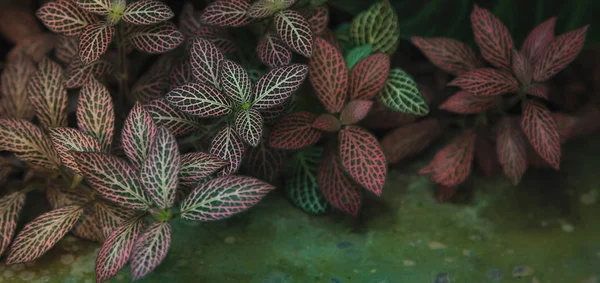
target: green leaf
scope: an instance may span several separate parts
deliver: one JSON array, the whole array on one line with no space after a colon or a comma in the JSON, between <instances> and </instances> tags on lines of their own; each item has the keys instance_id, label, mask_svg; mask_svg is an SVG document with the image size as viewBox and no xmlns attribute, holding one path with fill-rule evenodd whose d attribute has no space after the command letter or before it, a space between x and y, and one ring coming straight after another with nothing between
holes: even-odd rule
<instances>
[{"instance_id":1,"label":"green leaf","mask_svg":"<svg viewBox=\"0 0 600 283\"><path fill-rule=\"evenodd\" d=\"M351 70L356 63L362 59L368 56L372 53L373 49L373 48L370 44L366 44L364 45L358 46L349 51L345 59L349 70Z\"/></svg>"},{"instance_id":2,"label":"green leaf","mask_svg":"<svg viewBox=\"0 0 600 283\"><path fill-rule=\"evenodd\" d=\"M373 51L389 54L393 54L397 48L400 40L400 32L398 16L395 10L391 5L388 0L384 0L374 4L367 10L361 13L354 18L350 26L350 36L355 45L360 45L369 44L373 46Z\"/></svg>"},{"instance_id":3,"label":"green leaf","mask_svg":"<svg viewBox=\"0 0 600 283\"><path fill-rule=\"evenodd\" d=\"M416 82L405 72L400 69L396 68L390 70L386 84L383 90L377 94L377 99L383 104L394 111L418 115L425 115L429 112L429 108L426 103L420 92Z\"/></svg>"},{"instance_id":4,"label":"green leaf","mask_svg":"<svg viewBox=\"0 0 600 283\"><path fill-rule=\"evenodd\" d=\"M322 155L323 149L318 147L308 147L297 152L293 157L287 170L287 175L289 178L286 182L284 190L287 196L294 204L302 210L310 214L323 214L328 212L330 205L323 195L317 179L319 161Z\"/></svg>"}]
</instances>

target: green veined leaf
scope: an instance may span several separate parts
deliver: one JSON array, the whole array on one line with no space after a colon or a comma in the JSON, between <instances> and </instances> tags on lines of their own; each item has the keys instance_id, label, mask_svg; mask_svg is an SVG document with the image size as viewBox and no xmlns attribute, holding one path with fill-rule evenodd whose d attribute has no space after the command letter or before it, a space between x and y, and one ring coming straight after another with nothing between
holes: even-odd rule
<instances>
[{"instance_id":1,"label":"green veined leaf","mask_svg":"<svg viewBox=\"0 0 600 283\"><path fill-rule=\"evenodd\" d=\"M181 111L190 115L201 117L219 117L227 115L232 112L230 100L217 89L207 84L199 83L188 83L172 90L165 95L165 100L171 105Z\"/></svg>"},{"instance_id":2,"label":"green veined leaf","mask_svg":"<svg viewBox=\"0 0 600 283\"><path fill-rule=\"evenodd\" d=\"M308 73L308 66L301 64L294 64L273 69L261 77L254 87L255 98L252 107L260 110L275 107L283 103L297 90L307 77Z\"/></svg>"},{"instance_id":3,"label":"green veined leaf","mask_svg":"<svg viewBox=\"0 0 600 283\"><path fill-rule=\"evenodd\" d=\"M98 201L94 203L94 216L95 220L100 226L102 230L103 235L107 240L114 230L115 230L122 225L128 220L135 216L135 212L113 204L103 201Z\"/></svg>"},{"instance_id":4,"label":"green veined leaf","mask_svg":"<svg viewBox=\"0 0 600 283\"><path fill-rule=\"evenodd\" d=\"M131 256L131 268L132 280L136 280L141 278L152 271L163 261L167 254L171 244L171 225L167 222L153 222L148 228L137 240L134 246Z\"/></svg>"},{"instance_id":5,"label":"green veined leaf","mask_svg":"<svg viewBox=\"0 0 600 283\"><path fill-rule=\"evenodd\" d=\"M200 17L201 22L207 25L226 27L239 27L250 23L252 19L249 17L247 12L250 6L247 0L221 0L219 1L215 1L208 5L203 11Z\"/></svg>"},{"instance_id":6,"label":"green veined leaf","mask_svg":"<svg viewBox=\"0 0 600 283\"><path fill-rule=\"evenodd\" d=\"M247 10L247 15L252 18L258 19L262 19L271 16L277 12L287 9L294 5L298 0L258 0L251 5Z\"/></svg>"},{"instance_id":7,"label":"green veined leaf","mask_svg":"<svg viewBox=\"0 0 600 283\"><path fill-rule=\"evenodd\" d=\"M73 0L73 2L81 8L88 12L104 16L108 15L112 10L113 9L111 0Z\"/></svg>"},{"instance_id":8,"label":"green veined leaf","mask_svg":"<svg viewBox=\"0 0 600 283\"><path fill-rule=\"evenodd\" d=\"M364 45L358 46L349 51L345 58L345 60L349 70L353 70L352 69L356 63L372 54L373 48L370 44L366 44Z\"/></svg>"},{"instance_id":9,"label":"green veined leaf","mask_svg":"<svg viewBox=\"0 0 600 283\"><path fill-rule=\"evenodd\" d=\"M37 116L43 126L47 128L67 126L67 93L64 87L63 71L61 67L56 63L45 57L39 64L37 73L30 79L27 89L27 93L32 104L36 110Z\"/></svg>"},{"instance_id":10,"label":"green veined leaf","mask_svg":"<svg viewBox=\"0 0 600 283\"><path fill-rule=\"evenodd\" d=\"M78 205L72 205L53 210L43 214L25 226L17 236L8 255L6 263L13 264L31 261L38 258L51 248L72 229L83 213L82 207Z\"/></svg>"},{"instance_id":11,"label":"green veined leaf","mask_svg":"<svg viewBox=\"0 0 600 283\"><path fill-rule=\"evenodd\" d=\"M91 135L97 139L103 151L108 152L112 143L114 128L114 122L115 116L113 106L112 99L106 87L92 77L86 83L81 90L78 98L77 117L78 126L82 131Z\"/></svg>"},{"instance_id":12,"label":"green veined leaf","mask_svg":"<svg viewBox=\"0 0 600 283\"><path fill-rule=\"evenodd\" d=\"M322 193L318 181L318 166L322 155L323 149L318 147L311 147L300 150L296 153L290 163L287 174L288 178L285 184L284 190L289 199L297 206L304 211L311 214L325 214L329 209L329 204Z\"/></svg>"},{"instance_id":13,"label":"green veined leaf","mask_svg":"<svg viewBox=\"0 0 600 283\"><path fill-rule=\"evenodd\" d=\"M226 96L236 103L239 104L249 103L252 98L252 85L248 74L243 67L231 60L224 60L221 65L221 84Z\"/></svg>"},{"instance_id":14,"label":"green veined leaf","mask_svg":"<svg viewBox=\"0 0 600 283\"><path fill-rule=\"evenodd\" d=\"M125 22L137 25L148 25L160 23L171 19L174 15L173 11L164 3L160 1L154 0L140 0L127 5L125 10L120 18Z\"/></svg>"},{"instance_id":15,"label":"green veined leaf","mask_svg":"<svg viewBox=\"0 0 600 283\"><path fill-rule=\"evenodd\" d=\"M3 231L0 235L0 254L1 256L9 246L12 241L15 232L17 227L19 216L25 202L26 195L20 192L15 192L5 196L0 199L0 229Z\"/></svg>"},{"instance_id":16,"label":"green veined leaf","mask_svg":"<svg viewBox=\"0 0 600 283\"><path fill-rule=\"evenodd\" d=\"M381 52L390 55L394 53L399 43L400 39L399 20L396 12L388 1L384 0L373 4L368 10L361 13L354 18L350 26L350 36L355 45L361 45L370 44L373 48L373 52Z\"/></svg>"},{"instance_id":17,"label":"green veined leaf","mask_svg":"<svg viewBox=\"0 0 600 283\"><path fill-rule=\"evenodd\" d=\"M3 150L15 152L18 158L26 162L36 170L45 171L57 171L60 167L60 159L50 139L36 126L30 122L22 119L8 118L0 119L0 150Z\"/></svg>"},{"instance_id":18,"label":"green veined leaf","mask_svg":"<svg viewBox=\"0 0 600 283\"><path fill-rule=\"evenodd\" d=\"M423 116L429 112L429 108L421 94L416 83L407 73L400 69L396 68L390 70L385 86L377 95L378 100L389 108L395 111Z\"/></svg>"},{"instance_id":19,"label":"green veined leaf","mask_svg":"<svg viewBox=\"0 0 600 283\"><path fill-rule=\"evenodd\" d=\"M49 129L50 137L59 155L64 166L78 174L80 174L79 168L78 168L73 156L71 155L71 151L97 152L101 150L99 143L95 138L74 128L59 127Z\"/></svg>"},{"instance_id":20,"label":"green veined leaf","mask_svg":"<svg viewBox=\"0 0 600 283\"><path fill-rule=\"evenodd\" d=\"M254 108L251 108L246 110L243 109L237 112L235 118L235 129L239 136L248 144L253 147L256 147L259 143L262 137L263 131L263 119L260 113Z\"/></svg>"},{"instance_id":21,"label":"green veined leaf","mask_svg":"<svg viewBox=\"0 0 600 283\"><path fill-rule=\"evenodd\" d=\"M149 113L144 109L140 103L136 103L129 113L122 130L122 142L125 153L134 167L139 169L147 158L149 150L156 134L157 126Z\"/></svg>"},{"instance_id":22,"label":"green veined leaf","mask_svg":"<svg viewBox=\"0 0 600 283\"><path fill-rule=\"evenodd\" d=\"M165 127L158 127L147 157L142 166L140 172L140 183L144 186L156 205L164 209L167 209L173 206L175 199L175 193L178 186L179 174L181 158L177 142L174 135Z\"/></svg>"}]
</instances>

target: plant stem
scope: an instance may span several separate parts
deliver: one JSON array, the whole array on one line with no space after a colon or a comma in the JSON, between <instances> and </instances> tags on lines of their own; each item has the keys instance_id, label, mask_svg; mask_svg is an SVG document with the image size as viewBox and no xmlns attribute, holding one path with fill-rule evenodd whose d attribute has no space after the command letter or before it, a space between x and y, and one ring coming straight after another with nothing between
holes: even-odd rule
<instances>
[{"instance_id":1,"label":"plant stem","mask_svg":"<svg viewBox=\"0 0 600 283\"><path fill-rule=\"evenodd\" d=\"M125 98L129 96L128 71L127 50L126 45L126 41L124 29L124 26L121 22L118 26L118 33L117 44L118 52L119 60L118 58L119 71L117 75L117 79L119 84L119 93L117 99L117 107L122 107Z\"/></svg>"}]
</instances>

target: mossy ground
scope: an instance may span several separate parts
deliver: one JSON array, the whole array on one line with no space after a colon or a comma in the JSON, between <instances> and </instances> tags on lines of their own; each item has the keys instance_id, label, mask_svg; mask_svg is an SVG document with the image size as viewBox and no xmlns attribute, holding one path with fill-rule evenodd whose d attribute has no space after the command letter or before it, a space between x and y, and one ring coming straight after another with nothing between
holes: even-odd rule
<instances>
[{"instance_id":1,"label":"mossy ground","mask_svg":"<svg viewBox=\"0 0 600 283\"><path fill-rule=\"evenodd\" d=\"M155 272L139 282L259 282L263 283L290 282L432 282L600 282L600 201L593 203L594 192L600 193L600 180L597 171L600 166L600 136L571 143L566 150L561 172L530 170L520 186L513 187L501 177L490 179L474 176L458 196L459 204L439 204L432 196L433 186L424 178L411 173L423 161L408 168L396 168L391 170L382 198L368 197L362 216L355 220L338 213L318 217L306 215L296 209L278 193L274 193L249 212L223 222L205 224L181 221L174 223L173 243L168 257ZM0 266L0 282L94 282L94 258L99 246L68 237L48 254L31 265ZM112 282L130 282L128 271L123 270ZM518 268L526 277L513 277L513 269Z\"/></svg>"}]
</instances>

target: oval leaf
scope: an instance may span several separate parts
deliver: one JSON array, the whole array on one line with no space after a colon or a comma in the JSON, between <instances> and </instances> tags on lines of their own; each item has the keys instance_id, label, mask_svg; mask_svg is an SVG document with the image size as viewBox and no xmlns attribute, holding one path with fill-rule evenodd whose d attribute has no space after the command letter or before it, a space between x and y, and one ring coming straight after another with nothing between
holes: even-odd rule
<instances>
[{"instance_id":1,"label":"oval leaf","mask_svg":"<svg viewBox=\"0 0 600 283\"><path fill-rule=\"evenodd\" d=\"M92 77L82 88L79 95L77 109L77 118L78 126L82 131L91 135L97 139L103 151L108 152L112 143L114 128L114 122L115 116L111 97L106 87Z\"/></svg>"},{"instance_id":2,"label":"oval leaf","mask_svg":"<svg viewBox=\"0 0 600 283\"><path fill-rule=\"evenodd\" d=\"M235 130L244 141L249 145L255 148L259 143L262 137L263 131L263 119L259 112L255 108L251 108L247 110L241 110L236 113L235 120Z\"/></svg>"},{"instance_id":3,"label":"oval leaf","mask_svg":"<svg viewBox=\"0 0 600 283\"><path fill-rule=\"evenodd\" d=\"M233 61L229 60L225 60L221 65L221 80L222 86L226 96L236 103L241 104L248 103L252 97L252 87L249 75L244 69L243 67Z\"/></svg>"},{"instance_id":4,"label":"oval leaf","mask_svg":"<svg viewBox=\"0 0 600 283\"><path fill-rule=\"evenodd\" d=\"M419 174L431 174L430 179L431 181L444 186L452 187L463 183L468 177L471 170L471 166L474 154L475 142L476 134L471 130L465 130L462 134L453 139L451 143L445 147L435 155L434 159L424 168L419 171Z\"/></svg>"},{"instance_id":5,"label":"oval leaf","mask_svg":"<svg viewBox=\"0 0 600 283\"><path fill-rule=\"evenodd\" d=\"M412 37L411 42L435 65L439 68L445 71L458 76L466 72L479 68L481 64L472 49L464 43L454 39L448 38L432 38Z\"/></svg>"},{"instance_id":6,"label":"oval leaf","mask_svg":"<svg viewBox=\"0 0 600 283\"><path fill-rule=\"evenodd\" d=\"M220 172L221 175L229 175L235 173L241 165L245 148L243 142L231 126L225 126L215 135L211 143L210 153L220 158L229 162L229 165Z\"/></svg>"},{"instance_id":7,"label":"oval leaf","mask_svg":"<svg viewBox=\"0 0 600 283\"><path fill-rule=\"evenodd\" d=\"M326 213L329 209L329 203L324 197L318 182L319 167L319 162L323 152L322 148L314 147L309 147L296 153L290 163L290 166L286 174L287 178L284 189L287 196L294 204L307 213L316 215Z\"/></svg>"},{"instance_id":8,"label":"oval leaf","mask_svg":"<svg viewBox=\"0 0 600 283\"><path fill-rule=\"evenodd\" d=\"M521 122L521 127L524 133L537 153L555 169L559 171L560 165L561 150L560 145L560 136L556 122L547 108L539 102L532 100L528 100L524 102L524 107L523 116Z\"/></svg>"},{"instance_id":9,"label":"oval leaf","mask_svg":"<svg viewBox=\"0 0 600 283\"><path fill-rule=\"evenodd\" d=\"M220 86L220 66L224 58L224 57L220 50L211 42L200 37L195 37L192 42L191 55L191 63L192 73L198 82L209 84L214 87L219 88Z\"/></svg>"},{"instance_id":10,"label":"oval leaf","mask_svg":"<svg viewBox=\"0 0 600 283\"><path fill-rule=\"evenodd\" d=\"M510 118L504 118L500 123L498 130L497 149L498 158L506 176L507 176L513 185L517 185L520 181L527 168L528 163L527 158L527 143L525 137L517 125L514 124Z\"/></svg>"},{"instance_id":11,"label":"oval leaf","mask_svg":"<svg viewBox=\"0 0 600 283\"><path fill-rule=\"evenodd\" d=\"M395 10L391 5L389 1L385 0L374 4L367 10L361 13L354 18L350 26L350 37L355 45L361 45L370 44L375 52L381 52L390 55L394 53L400 41L400 32L398 16Z\"/></svg>"},{"instance_id":12,"label":"oval leaf","mask_svg":"<svg viewBox=\"0 0 600 283\"><path fill-rule=\"evenodd\" d=\"M466 91L459 91L446 100L440 107L440 109L456 113L463 114L475 114L484 112L500 105L502 98L498 96L476 96Z\"/></svg>"},{"instance_id":13,"label":"oval leaf","mask_svg":"<svg viewBox=\"0 0 600 283\"><path fill-rule=\"evenodd\" d=\"M533 69L531 65L530 61L527 57L517 50L513 49L512 54L512 71L515 76L519 81L523 85L527 86L531 84L533 73Z\"/></svg>"},{"instance_id":14,"label":"oval leaf","mask_svg":"<svg viewBox=\"0 0 600 283\"><path fill-rule=\"evenodd\" d=\"M141 168L143 163L147 159L149 150L157 132L157 127L149 113L137 102L129 113L122 130L121 139L125 153L129 159L131 164L136 168Z\"/></svg>"},{"instance_id":15,"label":"oval leaf","mask_svg":"<svg viewBox=\"0 0 600 283\"><path fill-rule=\"evenodd\" d=\"M321 132L311 127L316 118L314 114L307 112L295 112L284 117L276 124L271 133L269 139L269 145L274 148L285 149L299 149L316 143L321 137Z\"/></svg>"},{"instance_id":16,"label":"oval leaf","mask_svg":"<svg viewBox=\"0 0 600 283\"><path fill-rule=\"evenodd\" d=\"M471 21L476 42L480 49L483 58L494 66L509 71L511 68L511 54L513 47L513 41L507 27L495 16L491 12L476 5L474 5L474 9L471 14Z\"/></svg>"},{"instance_id":17,"label":"oval leaf","mask_svg":"<svg viewBox=\"0 0 600 283\"><path fill-rule=\"evenodd\" d=\"M73 0L78 6L88 12L104 16L109 14L112 10L113 9L111 0Z\"/></svg>"},{"instance_id":18,"label":"oval leaf","mask_svg":"<svg viewBox=\"0 0 600 283\"><path fill-rule=\"evenodd\" d=\"M36 11L36 15L48 29L54 32L68 36L75 36L80 34L89 24L97 22L98 18L94 15L86 12L69 0L59 0L44 4L41 8Z\"/></svg>"},{"instance_id":19,"label":"oval leaf","mask_svg":"<svg viewBox=\"0 0 600 283\"><path fill-rule=\"evenodd\" d=\"M336 132L340 130L341 126L340 120L336 117L330 114L320 114L315 120L312 124L312 127L319 130L327 132Z\"/></svg>"},{"instance_id":20,"label":"oval leaf","mask_svg":"<svg viewBox=\"0 0 600 283\"><path fill-rule=\"evenodd\" d=\"M72 60L68 65L66 70L65 85L68 89L78 88L82 86L89 80L92 78L98 78L107 73L111 73L113 69L112 64L104 60L100 59L88 65L84 65L80 60Z\"/></svg>"},{"instance_id":21,"label":"oval leaf","mask_svg":"<svg viewBox=\"0 0 600 283\"><path fill-rule=\"evenodd\" d=\"M514 92L518 91L518 82L510 73L490 68L481 68L463 74L452 81L447 85L459 87L464 90L478 96L491 96Z\"/></svg>"},{"instance_id":22,"label":"oval leaf","mask_svg":"<svg viewBox=\"0 0 600 283\"><path fill-rule=\"evenodd\" d=\"M154 0L140 0L127 5L126 8L121 17L122 20L129 23L137 25L148 25L155 24L166 21L172 18L174 14L168 6L160 1Z\"/></svg>"},{"instance_id":23,"label":"oval leaf","mask_svg":"<svg viewBox=\"0 0 600 283\"><path fill-rule=\"evenodd\" d=\"M377 100L390 109L394 111L422 116L427 114L429 110L427 103L420 93L417 83L413 79L413 78L401 69L396 68L390 70L384 87L377 95Z\"/></svg>"},{"instance_id":24,"label":"oval leaf","mask_svg":"<svg viewBox=\"0 0 600 283\"><path fill-rule=\"evenodd\" d=\"M552 40L539 56L535 63L533 74L533 77L536 82L541 82L547 80L557 74L574 60L583 48L587 31L589 26L584 26L582 28L568 32L559 36Z\"/></svg>"},{"instance_id":25,"label":"oval leaf","mask_svg":"<svg viewBox=\"0 0 600 283\"><path fill-rule=\"evenodd\" d=\"M342 211L357 217L363 196L363 191L361 187L349 177L345 174L344 170L340 164L334 151L327 151L324 155L319 164L318 171L318 182L324 196L333 206Z\"/></svg>"},{"instance_id":26,"label":"oval leaf","mask_svg":"<svg viewBox=\"0 0 600 283\"><path fill-rule=\"evenodd\" d=\"M67 105L68 99L66 90L64 86L63 71L61 67L56 63L45 57L38 66L38 71L31 78L27 87L27 94L33 106L36 110L36 114L42 125L46 128L67 126Z\"/></svg>"},{"instance_id":27,"label":"oval leaf","mask_svg":"<svg viewBox=\"0 0 600 283\"><path fill-rule=\"evenodd\" d=\"M347 96L348 82L348 69L341 53L338 49L324 39L316 37L314 51L309 61L309 79L316 93L317 98L321 101L329 112L333 114L340 112L345 102Z\"/></svg>"},{"instance_id":28,"label":"oval leaf","mask_svg":"<svg viewBox=\"0 0 600 283\"><path fill-rule=\"evenodd\" d=\"M12 241L15 232L17 227L19 216L23 207L25 203L26 195L20 192L15 192L5 196L0 199L0 229L2 229L2 234L0 234L0 254L1 256L9 246Z\"/></svg>"},{"instance_id":29,"label":"oval leaf","mask_svg":"<svg viewBox=\"0 0 600 283\"><path fill-rule=\"evenodd\" d=\"M540 24L531 31L526 38L521 47L521 51L526 57L530 59L530 62L536 62L538 58L541 53L554 38L554 28L555 30L556 17L553 17Z\"/></svg>"},{"instance_id":30,"label":"oval leaf","mask_svg":"<svg viewBox=\"0 0 600 283\"><path fill-rule=\"evenodd\" d=\"M299 0L279 0L275 1L271 0L258 0L250 6L247 13L250 17L254 18L259 19L265 18L271 16L277 12L283 10L288 9L293 5Z\"/></svg>"},{"instance_id":31,"label":"oval leaf","mask_svg":"<svg viewBox=\"0 0 600 283\"><path fill-rule=\"evenodd\" d=\"M112 232L110 236L106 239L99 252L96 261L96 280L99 282L103 282L115 276L120 269L128 262L134 246L143 227L143 218L135 218L124 223Z\"/></svg>"},{"instance_id":32,"label":"oval leaf","mask_svg":"<svg viewBox=\"0 0 600 283\"><path fill-rule=\"evenodd\" d=\"M8 61L0 77L0 92L9 105L4 114L9 117L20 118L31 120L35 114L35 112L28 98L27 91L27 85L29 80L36 73L35 64L30 57L24 54L20 54L12 60Z\"/></svg>"},{"instance_id":33,"label":"oval leaf","mask_svg":"<svg viewBox=\"0 0 600 283\"><path fill-rule=\"evenodd\" d=\"M368 100L373 98L381 89L385 87L385 83L390 71L390 59L388 55L382 53L378 53L369 56L359 61L352 69L349 75L349 94L351 100L356 99Z\"/></svg>"},{"instance_id":34,"label":"oval leaf","mask_svg":"<svg viewBox=\"0 0 600 283\"><path fill-rule=\"evenodd\" d=\"M255 98L252 107L258 109L266 109L278 106L288 100L291 96L300 86L305 79L308 73L308 66L301 64L294 64L273 69L261 77L254 87Z\"/></svg>"},{"instance_id":35,"label":"oval leaf","mask_svg":"<svg viewBox=\"0 0 600 283\"><path fill-rule=\"evenodd\" d=\"M309 24L314 35L315 34L319 34L323 32L327 28L329 21L329 10L327 5L321 5L315 7L305 8L298 11L306 20Z\"/></svg>"},{"instance_id":36,"label":"oval leaf","mask_svg":"<svg viewBox=\"0 0 600 283\"><path fill-rule=\"evenodd\" d=\"M34 169L42 171L57 171L60 167L60 160L58 154L49 138L36 126L27 120L11 118L0 119L0 150L3 150L15 152L18 158L28 163Z\"/></svg>"},{"instance_id":37,"label":"oval leaf","mask_svg":"<svg viewBox=\"0 0 600 283\"><path fill-rule=\"evenodd\" d=\"M229 162L211 154L200 152L192 152L181 155L181 164L179 174L180 183L187 186L195 186L197 183L216 172L220 169L229 164Z\"/></svg>"},{"instance_id":38,"label":"oval leaf","mask_svg":"<svg viewBox=\"0 0 600 283\"><path fill-rule=\"evenodd\" d=\"M220 0L218 1L214 1L204 9L200 17L201 22L207 25L211 25L227 27L240 27L248 24L253 20L248 16L247 12L250 6L247 0Z\"/></svg>"},{"instance_id":39,"label":"oval leaf","mask_svg":"<svg viewBox=\"0 0 600 283\"><path fill-rule=\"evenodd\" d=\"M181 111L188 114L201 117L217 117L226 115L231 113L232 111L230 103L225 96L216 89L206 84L198 83L189 83L187 84L176 88L167 93L165 97L167 102Z\"/></svg>"},{"instance_id":40,"label":"oval leaf","mask_svg":"<svg viewBox=\"0 0 600 283\"><path fill-rule=\"evenodd\" d=\"M382 193L387 171L386 158L377 140L373 135L359 127L353 126L348 126L340 131L339 137L340 145L339 149L342 166L355 181L366 189L372 192L378 196Z\"/></svg>"},{"instance_id":41,"label":"oval leaf","mask_svg":"<svg viewBox=\"0 0 600 283\"><path fill-rule=\"evenodd\" d=\"M174 135L165 127L158 127L156 134L153 140L146 159L140 171L140 183L144 186L156 205L164 209L167 209L173 206L175 199L175 193L178 186L178 178L181 159L177 142Z\"/></svg>"},{"instance_id":42,"label":"oval leaf","mask_svg":"<svg viewBox=\"0 0 600 283\"><path fill-rule=\"evenodd\" d=\"M311 57L312 52L313 38L311 28L306 19L299 14L299 13L292 10L285 10L276 14L274 20L275 28L280 38L296 52L306 57Z\"/></svg>"},{"instance_id":43,"label":"oval leaf","mask_svg":"<svg viewBox=\"0 0 600 283\"><path fill-rule=\"evenodd\" d=\"M283 42L276 34L268 33L262 36L257 46L257 52L260 60L266 65L273 68L289 65L292 59L292 52Z\"/></svg>"},{"instance_id":44,"label":"oval leaf","mask_svg":"<svg viewBox=\"0 0 600 283\"><path fill-rule=\"evenodd\" d=\"M367 100L354 100L347 103L340 115L340 120L341 124L346 125L353 124L357 123L366 117L374 102Z\"/></svg>"},{"instance_id":45,"label":"oval leaf","mask_svg":"<svg viewBox=\"0 0 600 283\"><path fill-rule=\"evenodd\" d=\"M168 52L176 48L183 43L184 38L180 31L170 22L166 22L158 24L145 26L138 26L133 28L128 38L134 47L138 50L152 54Z\"/></svg>"},{"instance_id":46,"label":"oval leaf","mask_svg":"<svg viewBox=\"0 0 600 283\"><path fill-rule=\"evenodd\" d=\"M99 59L107 50L115 33L115 28L111 26L107 26L105 23L101 22L88 25L81 34L79 38L79 58L85 65L89 64Z\"/></svg>"},{"instance_id":47,"label":"oval leaf","mask_svg":"<svg viewBox=\"0 0 600 283\"><path fill-rule=\"evenodd\" d=\"M269 183L274 183L279 175L281 169L284 164L285 152L281 150L268 147L265 142L261 142L257 147L250 147L247 152L244 164L244 174L254 177Z\"/></svg>"},{"instance_id":48,"label":"oval leaf","mask_svg":"<svg viewBox=\"0 0 600 283\"><path fill-rule=\"evenodd\" d=\"M64 166L78 174L82 174L81 173L70 151L95 152L101 151L100 145L96 139L91 136L73 128L63 127L58 127L56 128L50 128L49 133L50 137L54 145L60 156L62 162Z\"/></svg>"},{"instance_id":49,"label":"oval leaf","mask_svg":"<svg viewBox=\"0 0 600 283\"><path fill-rule=\"evenodd\" d=\"M152 271L163 261L167 254L171 244L171 225L167 222L153 222L148 228L136 241L131 256L131 272L132 280L137 280L141 278Z\"/></svg>"},{"instance_id":50,"label":"oval leaf","mask_svg":"<svg viewBox=\"0 0 600 283\"><path fill-rule=\"evenodd\" d=\"M177 136L181 136L202 128L200 120L197 117L188 115L176 109L165 101L164 97L151 101L143 106L146 111L150 114L157 125L167 127L171 132Z\"/></svg>"}]
</instances>

